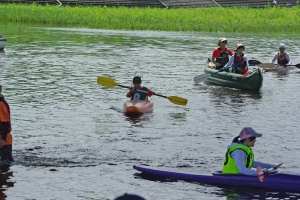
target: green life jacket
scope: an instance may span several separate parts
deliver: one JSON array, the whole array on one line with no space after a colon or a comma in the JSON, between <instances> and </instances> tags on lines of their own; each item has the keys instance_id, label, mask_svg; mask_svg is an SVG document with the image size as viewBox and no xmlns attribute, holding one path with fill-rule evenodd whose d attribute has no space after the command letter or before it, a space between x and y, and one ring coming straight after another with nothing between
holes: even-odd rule
<instances>
[{"instance_id":1,"label":"green life jacket","mask_svg":"<svg viewBox=\"0 0 300 200\"><path fill-rule=\"evenodd\" d=\"M254 155L252 150L251 148L244 145L234 145L236 146L231 146L228 150L225 156L224 165L222 171L222 173L229 174L238 174L240 173L238 167L237 167L235 162L231 155L232 152L238 149L239 149L243 150L246 154L247 155L244 161L246 167L250 169L252 167L254 159Z\"/></svg>"},{"instance_id":2,"label":"green life jacket","mask_svg":"<svg viewBox=\"0 0 300 200\"><path fill-rule=\"evenodd\" d=\"M146 93L147 95L148 88L144 87L142 87L138 89L135 89L132 95L131 100L146 100L147 98ZM138 91L141 90L143 91ZM143 92L144 91L146 92Z\"/></svg>"}]
</instances>

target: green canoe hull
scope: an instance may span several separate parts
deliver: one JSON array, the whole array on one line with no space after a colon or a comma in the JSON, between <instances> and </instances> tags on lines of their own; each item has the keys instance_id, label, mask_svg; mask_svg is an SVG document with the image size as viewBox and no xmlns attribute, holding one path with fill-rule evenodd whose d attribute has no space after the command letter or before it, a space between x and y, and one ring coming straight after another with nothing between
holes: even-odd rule
<instances>
[{"instance_id":1,"label":"green canoe hull","mask_svg":"<svg viewBox=\"0 0 300 200\"><path fill-rule=\"evenodd\" d=\"M205 81L205 82L209 84L213 84L227 87L245 90L259 91L261 89L263 81L263 77L262 73L260 69L255 69L250 73L246 76L244 76L240 74L225 72L219 72L208 77ZM211 74L218 71L218 70L213 69L206 67L204 71L207 74Z\"/></svg>"}]
</instances>

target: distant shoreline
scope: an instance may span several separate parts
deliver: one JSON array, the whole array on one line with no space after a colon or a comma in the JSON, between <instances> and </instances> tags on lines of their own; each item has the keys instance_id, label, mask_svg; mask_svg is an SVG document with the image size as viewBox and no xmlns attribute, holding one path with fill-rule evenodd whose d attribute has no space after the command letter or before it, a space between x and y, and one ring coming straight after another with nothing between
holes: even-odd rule
<instances>
[{"instance_id":1,"label":"distant shoreline","mask_svg":"<svg viewBox=\"0 0 300 200\"><path fill-rule=\"evenodd\" d=\"M144 8L137 7L77 6L64 6L50 5L28 4L0 4L1 15L0 22L26 23L41 24L57 26L119 30L147 30L170 31L194 31L205 32L258 33L279 34L277 33L288 34L295 34L300 33L300 17L299 19L300 6L296 6L291 8L266 6L264 9L255 9L247 7L228 7L224 8L220 7L184 8L173 9L144 7Z\"/></svg>"},{"instance_id":2,"label":"distant shoreline","mask_svg":"<svg viewBox=\"0 0 300 200\"><path fill-rule=\"evenodd\" d=\"M202 1L196 0L95 0L91 1L73 0L2 0L1 3L23 3L27 4L36 3L43 5L50 4L48 5L68 6L66 5L73 6L81 5L84 6L103 6L116 7L120 6L133 7L140 7L173 8L181 8L212 7L226 7L241 6L245 6L253 8L263 8L267 6L272 6L273 0L200 0ZM277 0L277 7L290 7L299 5L299 0Z\"/></svg>"}]
</instances>

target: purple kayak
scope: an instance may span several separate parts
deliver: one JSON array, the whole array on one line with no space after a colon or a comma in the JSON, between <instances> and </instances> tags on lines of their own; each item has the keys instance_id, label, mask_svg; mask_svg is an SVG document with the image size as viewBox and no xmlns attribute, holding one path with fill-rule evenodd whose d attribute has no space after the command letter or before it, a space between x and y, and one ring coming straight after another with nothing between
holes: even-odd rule
<instances>
[{"instance_id":1,"label":"purple kayak","mask_svg":"<svg viewBox=\"0 0 300 200\"><path fill-rule=\"evenodd\" d=\"M186 180L191 181L197 181L206 183L219 184L231 185L242 186L247 186L263 188L283 190L286 191L294 191L300 192L300 174L294 173L280 173L276 171L268 175L264 176L264 182L259 181L258 177L254 176L250 176L238 174L223 174L219 171L214 173L197 173L188 171L184 171L180 169L162 168L164 167L159 168L144 166L134 165L133 168L141 172L146 174L164 177L174 179Z\"/></svg>"}]
</instances>

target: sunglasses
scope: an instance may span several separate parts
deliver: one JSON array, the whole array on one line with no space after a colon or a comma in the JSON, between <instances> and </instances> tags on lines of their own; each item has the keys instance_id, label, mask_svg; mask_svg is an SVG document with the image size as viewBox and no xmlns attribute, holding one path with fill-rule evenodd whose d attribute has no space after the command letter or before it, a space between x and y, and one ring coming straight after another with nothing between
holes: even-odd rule
<instances>
[{"instance_id":1,"label":"sunglasses","mask_svg":"<svg viewBox=\"0 0 300 200\"><path fill-rule=\"evenodd\" d=\"M257 138L253 136L249 138L251 142L252 141L253 141Z\"/></svg>"},{"instance_id":2,"label":"sunglasses","mask_svg":"<svg viewBox=\"0 0 300 200\"><path fill-rule=\"evenodd\" d=\"M227 41L222 41L222 43L226 43L227 45Z\"/></svg>"}]
</instances>

